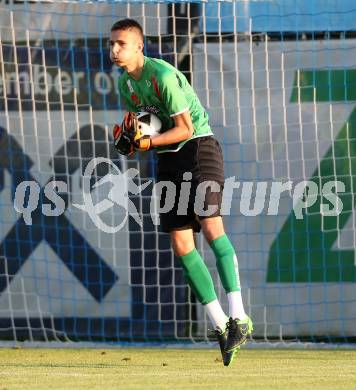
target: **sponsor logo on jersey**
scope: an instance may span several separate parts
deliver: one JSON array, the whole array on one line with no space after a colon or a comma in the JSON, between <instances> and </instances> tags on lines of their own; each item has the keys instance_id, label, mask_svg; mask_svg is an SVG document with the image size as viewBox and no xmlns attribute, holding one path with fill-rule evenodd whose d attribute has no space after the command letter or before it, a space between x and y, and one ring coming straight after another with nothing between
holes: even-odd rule
<instances>
[{"instance_id":1,"label":"sponsor logo on jersey","mask_svg":"<svg viewBox=\"0 0 356 390\"><path fill-rule=\"evenodd\" d=\"M144 106L140 106L139 109L141 111L152 113L157 115L160 111L156 106L152 105L146 105Z\"/></svg>"}]
</instances>

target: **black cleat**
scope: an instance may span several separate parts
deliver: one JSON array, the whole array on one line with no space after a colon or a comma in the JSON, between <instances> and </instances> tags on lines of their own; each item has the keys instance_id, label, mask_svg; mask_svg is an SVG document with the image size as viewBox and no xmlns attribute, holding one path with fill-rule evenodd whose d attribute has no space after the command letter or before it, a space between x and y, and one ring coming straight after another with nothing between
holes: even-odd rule
<instances>
[{"instance_id":1,"label":"black cleat","mask_svg":"<svg viewBox=\"0 0 356 390\"><path fill-rule=\"evenodd\" d=\"M253 324L250 318L248 316L243 320L229 318L229 322L227 324L227 333L228 333L224 351L227 353L232 352L238 348L247 341L247 337L252 333L253 329Z\"/></svg>"},{"instance_id":2,"label":"black cleat","mask_svg":"<svg viewBox=\"0 0 356 390\"><path fill-rule=\"evenodd\" d=\"M236 350L232 352L225 352L225 346L227 339L227 331L223 332L220 328L217 328L214 332L218 341L221 353L224 366L229 366L229 365L233 360Z\"/></svg>"}]
</instances>

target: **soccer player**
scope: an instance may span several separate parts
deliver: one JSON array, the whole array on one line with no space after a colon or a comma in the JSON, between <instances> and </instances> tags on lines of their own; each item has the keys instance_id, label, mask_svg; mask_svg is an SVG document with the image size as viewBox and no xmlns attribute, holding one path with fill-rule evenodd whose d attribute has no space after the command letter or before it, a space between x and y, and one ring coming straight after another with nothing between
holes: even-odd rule
<instances>
[{"instance_id":1,"label":"soccer player","mask_svg":"<svg viewBox=\"0 0 356 390\"><path fill-rule=\"evenodd\" d=\"M158 158L158 180L171 181L176 185L178 196L181 185L184 181L191 181L192 188L186 213L178 212L178 199L176 199L174 209L159 216L162 230L170 234L173 250L180 261L187 281L199 301L203 304L212 323L218 340L225 365L229 365L237 349L244 343L253 329L252 321L246 314L243 305L235 250L225 232L220 210L224 180L223 160L221 148L209 125L208 117L197 96L184 75L173 66L162 60L147 57L143 55L144 41L143 31L139 23L131 19L125 19L117 22L112 26L110 36L110 58L115 64L124 69L124 73L119 77L119 90L128 112L125 116L123 125L114 127L115 146L122 154L129 154L133 150L146 151L152 148L156 149ZM229 306L229 319L225 314L218 300L210 273L195 246L194 233L201 231L215 254L218 273L227 295ZM130 112L146 111L156 114L161 120L164 131L156 136L146 136L133 140L129 133L129 129L132 124ZM195 195L198 185L205 181L213 181L219 185L220 192L206 191L204 207L215 206L215 212L208 216L196 215L194 207Z\"/></svg>"}]
</instances>

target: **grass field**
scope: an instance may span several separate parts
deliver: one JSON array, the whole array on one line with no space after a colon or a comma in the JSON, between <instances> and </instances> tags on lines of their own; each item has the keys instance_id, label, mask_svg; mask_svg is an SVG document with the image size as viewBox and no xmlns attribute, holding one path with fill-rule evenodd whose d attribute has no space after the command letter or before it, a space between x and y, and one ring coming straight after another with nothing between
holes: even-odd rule
<instances>
[{"instance_id":1,"label":"grass field","mask_svg":"<svg viewBox=\"0 0 356 390\"><path fill-rule=\"evenodd\" d=\"M224 368L217 350L147 349L25 349L16 349L2 348L0 352L0 390L11 389L158 389L302 389L356 389L356 351L326 350L242 350L232 366Z\"/></svg>"}]
</instances>

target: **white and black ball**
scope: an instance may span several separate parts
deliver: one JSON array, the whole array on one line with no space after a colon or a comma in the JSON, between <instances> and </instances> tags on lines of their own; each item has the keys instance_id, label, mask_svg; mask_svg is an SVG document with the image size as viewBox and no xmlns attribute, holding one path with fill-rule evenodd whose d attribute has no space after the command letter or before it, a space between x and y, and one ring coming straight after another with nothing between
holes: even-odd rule
<instances>
[{"instance_id":1,"label":"white and black ball","mask_svg":"<svg viewBox=\"0 0 356 390\"><path fill-rule=\"evenodd\" d=\"M142 111L138 111L136 115L137 115L137 125L138 129L137 130L139 134L140 132L140 137L145 135L154 136L159 134L161 130L162 126L162 122L161 121L155 114L147 112Z\"/></svg>"}]
</instances>

